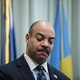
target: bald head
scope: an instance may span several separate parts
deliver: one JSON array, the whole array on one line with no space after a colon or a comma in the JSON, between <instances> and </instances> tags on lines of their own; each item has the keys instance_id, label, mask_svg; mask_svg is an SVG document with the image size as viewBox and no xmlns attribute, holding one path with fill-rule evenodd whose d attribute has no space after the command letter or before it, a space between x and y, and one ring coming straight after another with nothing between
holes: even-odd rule
<instances>
[{"instance_id":1,"label":"bald head","mask_svg":"<svg viewBox=\"0 0 80 80\"><path fill-rule=\"evenodd\" d=\"M50 54L52 50L55 36L55 33L52 25L47 21L38 21L34 23L33 23L30 28L29 31L28 35L27 33L26 36L27 47L26 51L27 55L31 58L36 62L39 64L41 64L45 62Z\"/></svg>"},{"instance_id":2,"label":"bald head","mask_svg":"<svg viewBox=\"0 0 80 80\"><path fill-rule=\"evenodd\" d=\"M29 32L30 35L32 35L34 27L40 26L38 27L43 26L45 25L46 28L50 28L50 26L54 33L55 33L53 26L47 21L40 20L42 21L37 21L33 23L30 27Z\"/></svg>"}]
</instances>

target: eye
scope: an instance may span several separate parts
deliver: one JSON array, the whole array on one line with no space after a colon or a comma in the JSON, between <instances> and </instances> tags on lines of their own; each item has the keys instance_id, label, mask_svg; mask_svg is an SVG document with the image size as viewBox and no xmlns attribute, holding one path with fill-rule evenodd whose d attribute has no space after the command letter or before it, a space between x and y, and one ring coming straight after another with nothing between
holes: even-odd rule
<instances>
[{"instance_id":1,"label":"eye","mask_svg":"<svg viewBox=\"0 0 80 80\"><path fill-rule=\"evenodd\" d=\"M52 44L54 43L54 39L49 39L49 43Z\"/></svg>"},{"instance_id":2,"label":"eye","mask_svg":"<svg viewBox=\"0 0 80 80\"><path fill-rule=\"evenodd\" d=\"M39 34L37 34L36 37L38 41L41 41L43 38L43 36Z\"/></svg>"}]
</instances>

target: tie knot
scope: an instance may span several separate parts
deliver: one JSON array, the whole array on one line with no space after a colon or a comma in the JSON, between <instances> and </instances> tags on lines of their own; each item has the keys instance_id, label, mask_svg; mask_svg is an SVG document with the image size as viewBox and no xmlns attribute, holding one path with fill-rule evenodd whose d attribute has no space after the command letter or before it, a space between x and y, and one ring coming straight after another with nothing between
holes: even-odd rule
<instances>
[{"instance_id":1,"label":"tie knot","mask_svg":"<svg viewBox=\"0 0 80 80\"><path fill-rule=\"evenodd\" d=\"M39 71L42 70L40 71L44 70L44 67L40 65L35 68Z\"/></svg>"},{"instance_id":2,"label":"tie knot","mask_svg":"<svg viewBox=\"0 0 80 80\"><path fill-rule=\"evenodd\" d=\"M44 68L44 67L40 65L36 67L37 73L37 80L47 80L45 75Z\"/></svg>"}]
</instances>

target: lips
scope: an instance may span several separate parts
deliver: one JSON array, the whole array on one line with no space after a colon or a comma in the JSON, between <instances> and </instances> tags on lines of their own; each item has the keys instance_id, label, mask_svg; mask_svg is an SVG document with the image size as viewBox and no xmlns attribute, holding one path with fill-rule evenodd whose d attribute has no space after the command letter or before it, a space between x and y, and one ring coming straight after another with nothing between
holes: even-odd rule
<instances>
[{"instance_id":1,"label":"lips","mask_svg":"<svg viewBox=\"0 0 80 80\"><path fill-rule=\"evenodd\" d=\"M46 49L39 49L38 51L42 53L47 53L45 54L49 55L49 51Z\"/></svg>"}]
</instances>

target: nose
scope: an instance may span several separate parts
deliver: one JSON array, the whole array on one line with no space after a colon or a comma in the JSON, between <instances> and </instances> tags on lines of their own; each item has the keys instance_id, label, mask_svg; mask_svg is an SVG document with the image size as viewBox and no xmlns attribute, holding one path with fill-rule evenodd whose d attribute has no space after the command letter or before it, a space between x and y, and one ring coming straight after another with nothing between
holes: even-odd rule
<instances>
[{"instance_id":1,"label":"nose","mask_svg":"<svg viewBox=\"0 0 80 80\"><path fill-rule=\"evenodd\" d=\"M48 48L49 47L49 43L48 40L45 40L42 42L42 46Z\"/></svg>"}]
</instances>

